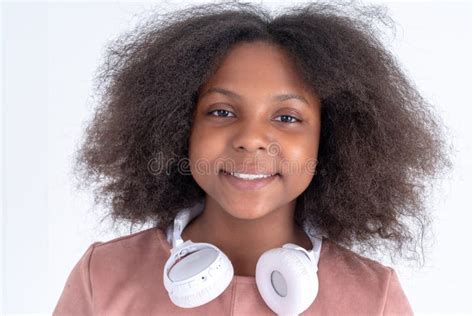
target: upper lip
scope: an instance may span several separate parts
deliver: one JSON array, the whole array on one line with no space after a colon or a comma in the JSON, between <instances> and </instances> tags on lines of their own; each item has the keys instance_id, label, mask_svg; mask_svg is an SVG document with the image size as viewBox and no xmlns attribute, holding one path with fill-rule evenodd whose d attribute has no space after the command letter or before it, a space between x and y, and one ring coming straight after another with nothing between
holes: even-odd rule
<instances>
[{"instance_id":1,"label":"upper lip","mask_svg":"<svg viewBox=\"0 0 474 316\"><path fill-rule=\"evenodd\" d=\"M239 168L236 169L238 170L228 170L224 168L220 169L228 173L237 173L255 175L271 175L278 174L278 172L266 171L262 171L255 167L248 167L244 170Z\"/></svg>"}]
</instances>

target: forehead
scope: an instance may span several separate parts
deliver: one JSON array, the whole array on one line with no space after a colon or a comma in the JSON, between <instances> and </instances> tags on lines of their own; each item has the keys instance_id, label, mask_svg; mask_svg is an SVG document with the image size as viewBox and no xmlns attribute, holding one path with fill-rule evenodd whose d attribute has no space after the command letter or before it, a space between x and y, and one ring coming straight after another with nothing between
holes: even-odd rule
<instances>
[{"instance_id":1,"label":"forehead","mask_svg":"<svg viewBox=\"0 0 474 316\"><path fill-rule=\"evenodd\" d=\"M205 91L209 88L215 86L228 86L243 92L247 92L251 93L257 91L263 94L267 92L273 94L276 92L286 92L305 93L309 94L309 90L300 76L297 72L287 52L283 49L275 45L261 42L255 42L251 43L240 43L231 48L224 57L218 66L216 71L202 87L201 92Z\"/></svg>"}]
</instances>

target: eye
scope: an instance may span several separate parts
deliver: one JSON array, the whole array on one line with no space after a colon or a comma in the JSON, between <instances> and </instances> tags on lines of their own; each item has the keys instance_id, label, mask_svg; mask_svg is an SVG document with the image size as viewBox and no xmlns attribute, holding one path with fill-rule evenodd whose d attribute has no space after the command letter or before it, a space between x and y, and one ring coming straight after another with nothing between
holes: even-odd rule
<instances>
[{"instance_id":1,"label":"eye","mask_svg":"<svg viewBox=\"0 0 474 316\"><path fill-rule=\"evenodd\" d=\"M209 112L208 111L208 115L210 115L220 117L226 117L228 116L215 115L211 114L215 112L222 114L229 113L233 113L227 110L221 109L217 109Z\"/></svg>"},{"instance_id":2,"label":"eye","mask_svg":"<svg viewBox=\"0 0 474 316\"><path fill-rule=\"evenodd\" d=\"M296 118L296 117L288 115L281 115L277 117L283 117L293 119L294 121L283 120L283 122L290 123L294 123L301 122L301 120Z\"/></svg>"}]
</instances>

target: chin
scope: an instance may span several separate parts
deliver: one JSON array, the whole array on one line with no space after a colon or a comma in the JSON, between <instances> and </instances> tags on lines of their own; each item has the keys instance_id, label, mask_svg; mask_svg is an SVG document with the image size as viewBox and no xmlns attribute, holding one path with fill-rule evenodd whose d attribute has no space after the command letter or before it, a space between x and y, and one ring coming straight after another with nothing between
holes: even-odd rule
<instances>
[{"instance_id":1,"label":"chin","mask_svg":"<svg viewBox=\"0 0 474 316\"><path fill-rule=\"evenodd\" d=\"M237 219L244 220L256 220L265 216L269 213L270 213L270 210L256 209L250 206L251 207L242 207L237 209L235 208L226 209L226 212L231 216ZM241 205L249 205L248 203L244 203L240 202Z\"/></svg>"}]
</instances>

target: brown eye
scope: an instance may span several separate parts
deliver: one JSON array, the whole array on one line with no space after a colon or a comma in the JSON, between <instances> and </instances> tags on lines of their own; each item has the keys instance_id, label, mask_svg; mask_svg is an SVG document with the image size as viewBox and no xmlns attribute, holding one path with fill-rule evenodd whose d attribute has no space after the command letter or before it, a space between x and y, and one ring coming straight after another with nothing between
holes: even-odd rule
<instances>
[{"instance_id":1,"label":"brown eye","mask_svg":"<svg viewBox=\"0 0 474 316\"><path fill-rule=\"evenodd\" d=\"M217 109L209 112L208 111L208 115L220 117L229 117L224 114L228 113L233 113L227 110L219 109ZM218 115L213 115L214 112L218 113ZM222 115L219 115L220 114Z\"/></svg>"},{"instance_id":2,"label":"brown eye","mask_svg":"<svg viewBox=\"0 0 474 316\"><path fill-rule=\"evenodd\" d=\"M281 122L288 123L297 123L302 121L293 116L287 115L281 115L278 117L286 118ZM288 121L292 119L295 121Z\"/></svg>"}]
</instances>

